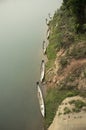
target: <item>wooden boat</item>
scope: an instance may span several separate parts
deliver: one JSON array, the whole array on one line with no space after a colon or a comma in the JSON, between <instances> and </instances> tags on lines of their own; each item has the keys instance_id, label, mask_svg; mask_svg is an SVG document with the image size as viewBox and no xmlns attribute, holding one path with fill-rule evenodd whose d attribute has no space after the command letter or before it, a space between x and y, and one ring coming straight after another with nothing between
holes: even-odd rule
<instances>
[{"instance_id":1,"label":"wooden boat","mask_svg":"<svg viewBox=\"0 0 86 130\"><path fill-rule=\"evenodd\" d=\"M46 19L46 25L49 26L49 22L47 18Z\"/></svg>"},{"instance_id":2,"label":"wooden boat","mask_svg":"<svg viewBox=\"0 0 86 130\"><path fill-rule=\"evenodd\" d=\"M44 118L45 116L45 107L44 103L43 96L41 89L39 85L39 82L37 82L37 94L39 102L40 108L41 113Z\"/></svg>"},{"instance_id":3,"label":"wooden boat","mask_svg":"<svg viewBox=\"0 0 86 130\"><path fill-rule=\"evenodd\" d=\"M49 39L50 35L50 30L48 30L47 35L47 39Z\"/></svg>"},{"instance_id":4,"label":"wooden boat","mask_svg":"<svg viewBox=\"0 0 86 130\"><path fill-rule=\"evenodd\" d=\"M41 70L40 78L40 82L44 82L43 81L45 74L45 64L44 60L42 60L41 64L41 68L40 72Z\"/></svg>"},{"instance_id":5,"label":"wooden boat","mask_svg":"<svg viewBox=\"0 0 86 130\"><path fill-rule=\"evenodd\" d=\"M43 41L43 54L46 54L46 43L47 42Z\"/></svg>"}]
</instances>

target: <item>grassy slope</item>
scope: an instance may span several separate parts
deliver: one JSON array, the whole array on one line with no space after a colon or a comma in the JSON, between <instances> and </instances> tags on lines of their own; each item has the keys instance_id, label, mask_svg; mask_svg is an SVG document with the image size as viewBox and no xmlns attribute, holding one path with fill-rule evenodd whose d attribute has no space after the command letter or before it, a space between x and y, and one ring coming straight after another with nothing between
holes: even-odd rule
<instances>
[{"instance_id":1,"label":"grassy slope","mask_svg":"<svg viewBox=\"0 0 86 130\"><path fill-rule=\"evenodd\" d=\"M46 70L48 70L53 67L54 67L54 62L56 58L56 55L60 49L64 49L66 52L66 54L64 56L60 57L60 65L61 67L59 71L61 72L67 65L69 60L70 62L72 58L78 60L76 59L86 58L86 34L76 34L75 27L77 26L74 21L74 17L66 10L64 6L62 6L60 10L56 11L54 15L53 20L50 21L49 26L50 30L49 45L47 49L48 62L47 62L46 66ZM57 88L53 88L48 90L46 98L46 118L45 120L47 128L51 124L54 117L57 109L59 105L65 98L69 96L73 96L77 95L77 94L85 97L86 95L86 93L81 91L76 90L78 89L73 88L77 86L70 87L72 86L67 86L67 82L68 84L70 80L72 83L76 78L80 76L82 70L84 73L84 78L86 78L86 67L83 67L83 65L78 73L76 73L78 68L72 74L66 78L63 84L62 83L57 86ZM80 47L77 46L79 46L78 43L81 42ZM71 45L72 47L71 52L70 49Z\"/></svg>"}]
</instances>

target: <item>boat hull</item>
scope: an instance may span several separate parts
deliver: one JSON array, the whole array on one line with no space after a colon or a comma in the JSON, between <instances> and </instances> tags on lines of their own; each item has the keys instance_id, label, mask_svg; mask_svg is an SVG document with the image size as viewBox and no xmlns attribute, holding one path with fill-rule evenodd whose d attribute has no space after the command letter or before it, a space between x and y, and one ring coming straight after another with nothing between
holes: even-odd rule
<instances>
[{"instance_id":1,"label":"boat hull","mask_svg":"<svg viewBox=\"0 0 86 130\"><path fill-rule=\"evenodd\" d=\"M43 81L45 74L45 65L44 61L42 61L41 66L41 73L40 78L40 82L44 82Z\"/></svg>"},{"instance_id":2,"label":"boat hull","mask_svg":"<svg viewBox=\"0 0 86 130\"><path fill-rule=\"evenodd\" d=\"M45 107L43 97L43 95L40 87L38 83L37 86L37 94L39 102L40 110L43 117L45 117Z\"/></svg>"}]
</instances>

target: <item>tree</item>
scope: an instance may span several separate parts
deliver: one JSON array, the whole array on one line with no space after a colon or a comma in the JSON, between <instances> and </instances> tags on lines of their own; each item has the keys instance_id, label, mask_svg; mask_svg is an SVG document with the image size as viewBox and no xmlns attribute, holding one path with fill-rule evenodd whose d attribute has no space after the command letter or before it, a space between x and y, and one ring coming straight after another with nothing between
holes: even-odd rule
<instances>
[{"instance_id":1,"label":"tree","mask_svg":"<svg viewBox=\"0 0 86 130\"><path fill-rule=\"evenodd\" d=\"M63 0L64 7L65 5L67 10L68 9L71 13L72 13L76 20L76 23L80 24L79 25L80 30L82 26L82 25L86 23L86 0Z\"/></svg>"}]
</instances>

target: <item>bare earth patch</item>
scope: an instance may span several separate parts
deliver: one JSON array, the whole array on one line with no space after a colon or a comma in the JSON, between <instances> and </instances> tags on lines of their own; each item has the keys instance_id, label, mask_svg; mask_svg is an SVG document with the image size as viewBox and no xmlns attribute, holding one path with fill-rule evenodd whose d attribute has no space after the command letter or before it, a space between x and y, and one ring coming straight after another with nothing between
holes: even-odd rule
<instances>
[{"instance_id":1,"label":"bare earth patch","mask_svg":"<svg viewBox=\"0 0 86 130\"><path fill-rule=\"evenodd\" d=\"M86 130L86 110L85 112L82 108L81 111L77 113L72 111L72 110L74 107L73 103L71 106L69 102L73 100L77 101L78 100L79 100L86 103L86 99L79 96L74 96L76 97L67 98L63 101L59 107L55 117L53 121L53 122L48 129L49 130ZM67 114L64 114L64 108L66 107L71 110L71 112ZM86 107L82 107L85 109ZM59 114L60 112L60 116Z\"/></svg>"},{"instance_id":2,"label":"bare earth patch","mask_svg":"<svg viewBox=\"0 0 86 130\"><path fill-rule=\"evenodd\" d=\"M57 76L57 83L59 80L59 82L65 78L71 73L72 73L72 71L78 67L78 68L84 64L86 63L86 59L80 59L78 60L72 59L71 63L69 65L68 64L66 68L64 68L60 75Z\"/></svg>"}]
</instances>

